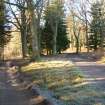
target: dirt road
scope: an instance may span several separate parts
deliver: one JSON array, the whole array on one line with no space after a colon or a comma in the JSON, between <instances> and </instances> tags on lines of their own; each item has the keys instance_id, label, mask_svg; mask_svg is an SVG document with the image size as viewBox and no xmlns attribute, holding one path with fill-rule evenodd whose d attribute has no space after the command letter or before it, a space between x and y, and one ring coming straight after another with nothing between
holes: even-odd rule
<instances>
[{"instance_id":1,"label":"dirt road","mask_svg":"<svg viewBox=\"0 0 105 105\"><path fill-rule=\"evenodd\" d=\"M8 71L9 70L7 66L5 65L0 65L0 105L33 105L30 102L31 98L29 94L26 90L22 90L19 88L20 84L15 78L12 78L12 77ZM92 59L81 55L70 54L70 56L68 53L67 57L65 54L64 57L65 59L63 60L68 60L73 61L76 66L80 68L84 75L87 83L88 84L92 86L96 89L97 92L100 91L103 93L105 93L105 64L99 64ZM104 98L103 98L99 100L99 98L96 98L96 100L100 102L105 103L105 102ZM45 104L37 104L40 105L47 105ZM61 59L61 55L59 58ZM104 105L103 103L102 105Z\"/></svg>"},{"instance_id":2,"label":"dirt road","mask_svg":"<svg viewBox=\"0 0 105 105\"><path fill-rule=\"evenodd\" d=\"M0 105L30 105L29 102L29 98L28 94L25 90L21 90L19 89L19 85L17 81L15 81L17 80L13 78L8 74L7 69L9 69L5 66L7 65L4 65L0 66Z\"/></svg>"},{"instance_id":3,"label":"dirt road","mask_svg":"<svg viewBox=\"0 0 105 105\"><path fill-rule=\"evenodd\" d=\"M104 90L105 92L105 64L98 64L94 59L80 55L77 55L73 54L75 55L71 55L70 54L69 59L73 61L76 66L79 67L85 76L87 82L92 85L98 88L99 89Z\"/></svg>"}]
</instances>

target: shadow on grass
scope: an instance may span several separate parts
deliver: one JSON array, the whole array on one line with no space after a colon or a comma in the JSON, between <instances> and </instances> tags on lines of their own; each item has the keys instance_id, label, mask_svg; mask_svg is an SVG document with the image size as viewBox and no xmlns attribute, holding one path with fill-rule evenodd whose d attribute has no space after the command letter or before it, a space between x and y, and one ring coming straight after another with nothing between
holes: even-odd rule
<instances>
[{"instance_id":1,"label":"shadow on grass","mask_svg":"<svg viewBox=\"0 0 105 105\"><path fill-rule=\"evenodd\" d=\"M51 60L44 61L37 63L33 63L23 67L21 69L24 74L25 78L27 78L31 81L38 85L42 88L44 88L50 90L54 92L54 97L56 97L56 98L64 101L66 105L104 105L105 103L105 93L101 89L97 89L94 84L95 81L91 79L89 81L85 80L84 81L84 77L81 71L73 66L72 63L68 62L65 60L59 61L59 59L55 61L53 61L50 59ZM98 79L97 80L98 82Z\"/></svg>"},{"instance_id":2,"label":"shadow on grass","mask_svg":"<svg viewBox=\"0 0 105 105\"><path fill-rule=\"evenodd\" d=\"M66 56L67 59L61 59L61 56L58 57L58 55L56 61L55 59L52 55L52 57L48 57L46 61L46 58L40 62L31 63L28 61L26 62L22 61L18 61L15 63L15 60L12 61L15 65L16 63L19 68L19 69L23 74L24 78L26 78L35 84L40 86L42 88L50 90L54 92L54 97L58 99L63 100L65 103L65 105L105 105L105 91L98 88L98 90L94 84L98 81L104 81L105 79L104 77L102 78L99 77L92 79L88 77L85 79L89 79L88 80L84 80L83 72L89 72L89 70L85 70L81 72L79 69L75 68L73 64L69 61L66 60L69 59L69 55ZM91 66L92 67L96 66L96 70L98 74L98 68L102 67L104 69L101 71L104 71L105 66L97 66L93 64L91 65L86 65L82 66L80 65L83 69ZM75 54L73 59L80 62L88 61L89 60L75 58ZM39 94L36 99L40 99ZM94 72L95 68L93 71ZM45 102L47 101L42 101ZM91 71L90 73L92 73ZM45 103L44 105L46 105ZM102 73L103 75L103 72Z\"/></svg>"}]
</instances>

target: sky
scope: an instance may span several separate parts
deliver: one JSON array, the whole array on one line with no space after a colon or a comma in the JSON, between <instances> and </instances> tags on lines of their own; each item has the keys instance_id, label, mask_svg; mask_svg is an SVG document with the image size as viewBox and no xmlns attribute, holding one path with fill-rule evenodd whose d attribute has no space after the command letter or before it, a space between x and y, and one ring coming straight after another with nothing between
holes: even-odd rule
<instances>
[{"instance_id":1,"label":"sky","mask_svg":"<svg viewBox=\"0 0 105 105\"><path fill-rule=\"evenodd\" d=\"M85 6L85 10L90 11L90 7L91 7L88 2L89 1L91 3L97 1L97 0L69 0L65 0L65 4L66 14L69 14L70 13L70 9L73 5L73 7L77 12L78 10L81 11L80 8L81 4L83 6L81 3L82 3L82 1ZM16 7L14 6L12 6L12 8L15 12L16 11ZM9 0L13 3L15 1L13 0ZM98 0L99 1L100 1L102 0ZM104 0L104 1L105 1L105 0Z\"/></svg>"}]
</instances>

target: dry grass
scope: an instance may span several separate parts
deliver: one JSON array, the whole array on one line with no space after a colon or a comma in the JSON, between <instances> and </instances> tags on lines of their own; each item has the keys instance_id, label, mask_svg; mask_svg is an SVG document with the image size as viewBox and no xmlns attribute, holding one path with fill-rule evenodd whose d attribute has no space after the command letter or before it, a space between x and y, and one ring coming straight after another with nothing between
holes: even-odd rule
<instances>
[{"instance_id":1,"label":"dry grass","mask_svg":"<svg viewBox=\"0 0 105 105\"><path fill-rule=\"evenodd\" d=\"M103 57L98 61L96 62L101 64L104 63L105 63L105 56Z\"/></svg>"},{"instance_id":2,"label":"dry grass","mask_svg":"<svg viewBox=\"0 0 105 105\"><path fill-rule=\"evenodd\" d=\"M22 70L30 80L41 87L41 88L48 89L54 92L55 95L53 96L56 98L64 101L65 103L65 105L105 105L102 103L100 103L96 100L104 100L105 97L105 94L100 91L97 92L97 89L93 88L95 87L90 86L87 84L85 84L85 81L83 75L80 71L79 69L75 68L72 62L63 60L45 60L40 62L34 63L32 63L26 66L22 67ZM104 101L103 102L105 103Z\"/></svg>"},{"instance_id":3,"label":"dry grass","mask_svg":"<svg viewBox=\"0 0 105 105\"><path fill-rule=\"evenodd\" d=\"M49 89L53 88L53 89L58 87L59 86L69 84L73 84L78 82L82 82L83 78L82 80L82 76L78 71L78 74L76 69L75 69L73 64L69 61L41 61L43 62L32 63L27 66L23 67L22 70L27 75L30 77L31 77L32 81L34 81L35 83L35 80L37 84L38 82L38 85L42 85L47 84L48 88L51 88Z\"/></svg>"}]
</instances>

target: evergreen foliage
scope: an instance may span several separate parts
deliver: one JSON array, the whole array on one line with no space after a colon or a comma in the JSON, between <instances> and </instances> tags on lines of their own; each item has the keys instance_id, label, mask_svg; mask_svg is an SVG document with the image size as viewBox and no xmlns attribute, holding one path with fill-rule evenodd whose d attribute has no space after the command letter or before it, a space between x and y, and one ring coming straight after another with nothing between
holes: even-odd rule
<instances>
[{"instance_id":1,"label":"evergreen foliage","mask_svg":"<svg viewBox=\"0 0 105 105\"><path fill-rule=\"evenodd\" d=\"M90 47L91 48L95 50L96 50L100 47L102 47L104 36L105 38L104 34L105 30L105 22L104 13L102 8L102 4L98 2L97 2L93 4L91 8L92 14L92 19L93 17L90 27L90 31L91 31L89 39L89 43Z\"/></svg>"},{"instance_id":2,"label":"evergreen foliage","mask_svg":"<svg viewBox=\"0 0 105 105\"><path fill-rule=\"evenodd\" d=\"M53 39L54 33L52 25L54 26L56 24L56 20L58 22L57 33L57 44L56 42L57 50L56 48L57 52L58 53L62 53L60 52L68 48L69 46L69 41L67 35L66 29L67 29L65 20L63 19L65 18L64 13L63 4L57 4L56 0L55 2L52 2L54 3L50 5L46 8L45 15L45 25L43 29L42 42L42 47L50 51L50 53L53 49Z\"/></svg>"},{"instance_id":3,"label":"evergreen foliage","mask_svg":"<svg viewBox=\"0 0 105 105\"><path fill-rule=\"evenodd\" d=\"M42 37L41 38L42 42L41 43L42 49L46 49L50 51L52 50L52 46L53 42L52 41L53 37L53 33L49 24L47 20L44 27L42 30Z\"/></svg>"},{"instance_id":4,"label":"evergreen foliage","mask_svg":"<svg viewBox=\"0 0 105 105\"><path fill-rule=\"evenodd\" d=\"M66 28L67 30L67 28L63 19L61 19L58 26L58 30L57 41L57 52L60 53L62 52L60 51L63 51L67 49L68 47L69 49L69 45L70 41L68 39L67 32Z\"/></svg>"}]
</instances>

